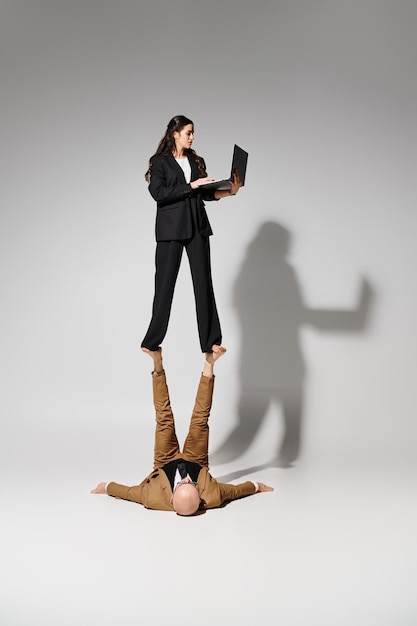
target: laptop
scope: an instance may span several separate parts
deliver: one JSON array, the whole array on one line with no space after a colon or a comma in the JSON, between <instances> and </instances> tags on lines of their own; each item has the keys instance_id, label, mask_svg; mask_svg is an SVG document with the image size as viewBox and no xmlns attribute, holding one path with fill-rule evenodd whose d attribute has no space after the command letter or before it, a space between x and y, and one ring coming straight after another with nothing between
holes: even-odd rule
<instances>
[{"instance_id":1,"label":"laptop","mask_svg":"<svg viewBox=\"0 0 417 626\"><path fill-rule=\"evenodd\" d=\"M244 186L247 166L248 153L235 144L234 147L232 162L230 177L227 179L217 180L200 185L200 188L216 190L229 190L231 187L231 179L235 170L239 171L242 182L242 186Z\"/></svg>"}]
</instances>

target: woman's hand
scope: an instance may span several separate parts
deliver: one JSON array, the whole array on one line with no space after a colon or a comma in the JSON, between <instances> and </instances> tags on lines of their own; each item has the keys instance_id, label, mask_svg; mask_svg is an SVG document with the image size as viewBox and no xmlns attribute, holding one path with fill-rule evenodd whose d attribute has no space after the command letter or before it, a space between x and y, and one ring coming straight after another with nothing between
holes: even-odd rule
<instances>
[{"instance_id":1,"label":"woman's hand","mask_svg":"<svg viewBox=\"0 0 417 626\"><path fill-rule=\"evenodd\" d=\"M208 177L207 177L203 178L200 178L191 182L190 184L193 190L197 188L201 185L207 183L212 182L216 179Z\"/></svg>"},{"instance_id":2,"label":"woman's hand","mask_svg":"<svg viewBox=\"0 0 417 626\"><path fill-rule=\"evenodd\" d=\"M215 190L214 197L219 200L228 197L232 195L236 195L243 184L241 177L238 170L235 170L232 177L230 181L231 186L230 189L224 190Z\"/></svg>"},{"instance_id":3,"label":"woman's hand","mask_svg":"<svg viewBox=\"0 0 417 626\"><path fill-rule=\"evenodd\" d=\"M230 195L236 195L243 184L240 174L238 170L235 170L231 179L231 185L230 192L229 190Z\"/></svg>"}]
</instances>

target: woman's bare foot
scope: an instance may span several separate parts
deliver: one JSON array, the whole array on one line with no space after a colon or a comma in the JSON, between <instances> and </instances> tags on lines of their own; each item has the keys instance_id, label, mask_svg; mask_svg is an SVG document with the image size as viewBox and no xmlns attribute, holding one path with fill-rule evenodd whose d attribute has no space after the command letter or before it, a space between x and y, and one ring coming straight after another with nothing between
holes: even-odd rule
<instances>
[{"instance_id":1,"label":"woman's bare foot","mask_svg":"<svg viewBox=\"0 0 417 626\"><path fill-rule=\"evenodd\" d=\"M214 364L221 356L225 354L226 350L226 347L216 345L212 347L213 349L212 351L205 354L205 359L203 371L203 375L209 377L213 377L214 373Z\"/></svg>"},{"instance_id":2,"label":"woman's bare foot","mask_svg":"<svg viewBox=\"0 0 417 626\"><path fill-rule=\"evenodd\" d=\"M154 369L153 373L161 373L163 370L162 352L162 348L160 346L157 351L152 351L144 347L141 347L142 351L147 354L153 359L154 365Z\"/></svg>"},{"instance_id":3,"label":"woman's bare foot","mask_svg":"<svg viewBox=\"0 0 417 626\"><path fill-rule=\"evenodd\" d=\"M221 345L213 345L212 347L212 351L207 353L206 353L205 357L208 362L212 362L213 363L219 358L227 351L225 347Z\"/></svg>"}]
</instances>

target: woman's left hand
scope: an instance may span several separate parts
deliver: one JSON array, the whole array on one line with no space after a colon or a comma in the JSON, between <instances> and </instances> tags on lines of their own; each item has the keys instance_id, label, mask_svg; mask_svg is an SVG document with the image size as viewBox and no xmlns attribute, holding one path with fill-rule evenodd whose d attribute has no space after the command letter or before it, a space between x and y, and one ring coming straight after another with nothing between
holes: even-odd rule
<instances>
[{"instance_id":1,"label":"woman's left hand","mask_svg":"<svg viewBox=\"0 0 417 626\"><path fill-rule=\"evenodd\" d=\"M238 170L235 170L232 177L230 183L231 181L230 195L236 195L243 184L240 174Z\"/></svg>"}]
</instances>

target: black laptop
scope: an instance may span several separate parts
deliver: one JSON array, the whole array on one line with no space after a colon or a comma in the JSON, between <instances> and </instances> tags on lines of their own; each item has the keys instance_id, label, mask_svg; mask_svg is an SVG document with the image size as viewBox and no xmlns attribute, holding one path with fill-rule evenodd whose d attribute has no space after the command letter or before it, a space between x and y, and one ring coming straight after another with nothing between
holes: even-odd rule
<instances>
[{"instance_id":1,"label":"black laptop","mask_svg":"<svg viewBox=\"0 0 417 626\"><path fill-rule=\"evenodd\" d=\"M231 179L233 176L233 174L237 169L239 173L242 180L242 187L245 182L246 171L247 167L248 153L241 148L235 144L234 147L232 162L230 177L227 179L217 180L199 186L205 189L224 190L229 190L231 187Z\"/></svg>"}]
</instances>

